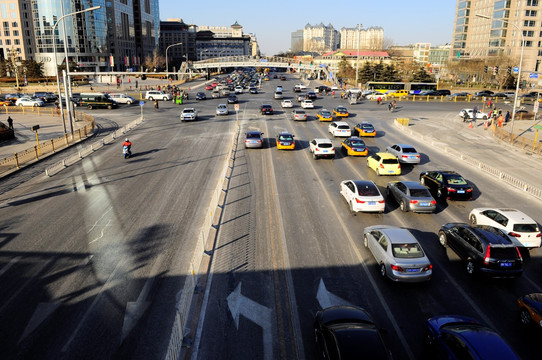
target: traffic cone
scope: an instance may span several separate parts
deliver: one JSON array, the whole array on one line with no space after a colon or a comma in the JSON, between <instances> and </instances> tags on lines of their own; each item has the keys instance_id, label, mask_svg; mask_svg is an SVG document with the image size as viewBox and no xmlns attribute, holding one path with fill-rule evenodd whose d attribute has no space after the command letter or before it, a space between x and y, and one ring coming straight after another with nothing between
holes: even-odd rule
<instances>
[{"instance_id":1,"label":"traffic cone","mask_svg":"<svg viewBox=\"0 0 542 360\"><path fill-rule=\"evenodd\" d=\"M473 127L473 126L472 122L470 122L468 127L472 129Z\"/></svg>"}]
</instances>

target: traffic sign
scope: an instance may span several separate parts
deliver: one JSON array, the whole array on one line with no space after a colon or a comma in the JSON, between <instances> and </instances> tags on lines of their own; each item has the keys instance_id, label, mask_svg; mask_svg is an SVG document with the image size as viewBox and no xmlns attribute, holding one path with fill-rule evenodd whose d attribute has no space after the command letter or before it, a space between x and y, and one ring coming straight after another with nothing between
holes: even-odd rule
<instances>
[{"instance_id":1,"label":"traffic sign","mask_svg":"<svg viewBox=\"0 0 542 360\"><path fill-rule=\"evenodd\" d=\"M144 106L145 102L142 100L140 100L139 103L140 106Z\"/></svg>"},{"instance_id":2,"label":"traffic sign","mask_svg":"<svg viewBox=\"0 0 542 360\"><path fill-rule=\"evenodd\" d=\"M239 104L234 104L234 108L236 112L237 111L239 110Z\"/></svg>"},{"instance_id":3,"label":"traffic sign","mask_svg":"<svg viewBox=\"0 0 542 360\"><path fill-rule=\"evenodd\" d=\"M538 78L538 74L536 73L530 73L529 76L529 78L537 79Z\"/></svg>"},{"instance_id":4,"label":"traffic sign","mask_svg":"<svg viewBox=\"0 0 542 360\"><path fill-rule=\"evenodd\" d=\"M519 72L519 67L514 67L513 69L513 73L516 74Z\"/></svg>"},{"instance_id":5,"label":"traffic sign","mask_svg":"<svg viewBox=\"0 0 542 360\"><path fill-rule=\"evenodd\" d=\"M533 127L536 129L541 130L542 130L542 125L534 125Z\"/></svg>"}]
</instances>

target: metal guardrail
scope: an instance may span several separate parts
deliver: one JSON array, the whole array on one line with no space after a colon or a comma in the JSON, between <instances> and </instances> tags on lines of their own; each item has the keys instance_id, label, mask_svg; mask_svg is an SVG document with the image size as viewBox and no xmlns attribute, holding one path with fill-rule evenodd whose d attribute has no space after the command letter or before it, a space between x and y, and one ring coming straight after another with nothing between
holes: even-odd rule
<instances>
[{"instance_id":1,"label":"metal guardrail","mask_svg":"<svg viewBox=\"0 0 542 360\"><path fill-rule=\"evenodd\" d=\"M464 154L454 148L448 146L444 146L443 149L446 153L452 154L454 157L459 158L465 162L478 168L484 172L489 174L514 187L521 190L542 201L542 189L516 177L484 163L470 156ZM398 121L394 121L395 125L403 130L424 140L428 140L426 137L409 129ZM430 145L435 145L435 142L429 141ZM441 146L442 142L437 144Z\"/></svg>"}]
</instances>

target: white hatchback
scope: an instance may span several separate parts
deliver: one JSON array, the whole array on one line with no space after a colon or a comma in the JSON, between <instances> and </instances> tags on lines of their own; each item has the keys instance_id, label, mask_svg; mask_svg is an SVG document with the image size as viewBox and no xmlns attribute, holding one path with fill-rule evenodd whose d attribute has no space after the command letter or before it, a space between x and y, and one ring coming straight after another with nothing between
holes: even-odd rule
<instances>
[{"instance_id":1,"label":"white hatchback","mask_svg":"<svg viewBox=\"0 0 542 360\"><path fill-rule=\"evenodd\" d=\"M385 201L383 196L374 182L366 180L346 180L341 182L340 187L340 194L344 197L352 212L378 212L380 213L384 212L385 206Z\"/></svg>"},{"instance_id":2,"label":"white hatchback","mask_svg":"<svg viewBox=\"0 0 542 360\"><path fill-rule=\"evenodd\" d=\"M351 137L351 130L347 122L341 121L337 121L331 123L328 128L329 133L336 137Z\"/></svg>"},{"instance_id":3,"label":"white hatchback","mask_svg":"<svg viewBox=\"0 0 542 360\"><path fill-rule=\"evenodd\" d=\"M313 104L312 100L306 99L301 102L301 107L305 109L311 108L310 109L314 108L314 102Z\"/></svg>"},{"instance_id":4,"label":"white hatchback","mask_svg":"<svg viewBox=\"0 0 542 360\"><path fill-rule=\"evenodd\" d=\"M523 246L529 248L536 248L541 246L541 233L537 223L527 215L518 210L510 208L474 208L469 215L469 220L472 225L489 225L500 229L506 232L512 239L517 241Z\"/></svg>"},{"instance_id":5,"label":"white hatchback","mask_svg":"<svg viewBox=\"0 0 542 360\"><path fill-rule=\"evenodd\" d=\"M293 108L293 103L292 101L287 99L288 100L283 100L281 103L281 107L284 108Z\"/></svg>"}]
</instances>

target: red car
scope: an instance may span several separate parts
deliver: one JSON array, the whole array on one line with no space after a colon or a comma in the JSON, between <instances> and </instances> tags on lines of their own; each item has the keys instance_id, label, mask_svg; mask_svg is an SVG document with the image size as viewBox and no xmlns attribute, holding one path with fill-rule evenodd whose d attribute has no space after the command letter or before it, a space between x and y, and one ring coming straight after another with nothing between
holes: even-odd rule
<instances>
[{"instance_id":1,"label":"red car","mask_svg":"<svg viewBox=\"0 0 542 360\"><path fill-rule=\"evenodd\" d=\"M213 89L212 85L208 85L204 88L207 90L212 90Z\"/></svg>"}]
</instances>

